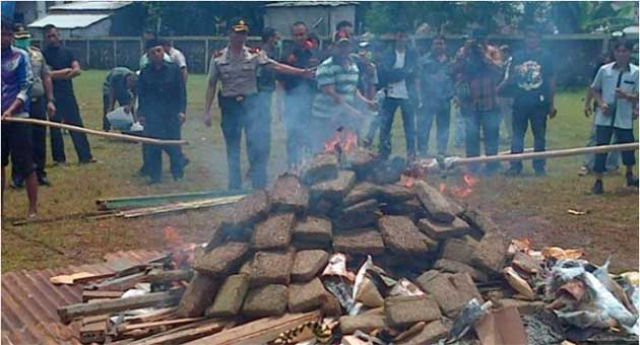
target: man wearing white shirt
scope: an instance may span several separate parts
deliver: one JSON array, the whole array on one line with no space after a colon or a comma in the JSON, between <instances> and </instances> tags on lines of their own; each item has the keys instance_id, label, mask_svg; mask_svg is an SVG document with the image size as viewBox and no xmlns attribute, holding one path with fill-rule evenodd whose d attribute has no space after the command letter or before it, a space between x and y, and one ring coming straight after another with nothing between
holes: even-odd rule
<instances>
[{"instance_id":1,"label":"man wearing white shirt","mask_svg":"<svg viewBox=\"0 0 640 345\"><path fill-rule=\"evenodd\" d=\"M381 68L381 79L386 91L386 96L383 102L381 114L380 145L380 154L384 159L391 154L391 131L394 115L397 108L401 107L405 135L407 158L412 161L415 157L415 121L414 117L416 100L414 96L419 97L418 86L416 75L418 55L416 51L407 45L407 33L403 30L398 30L395 36L395 48L384 56Z\"/></svg>"},{"instance_id":2,"label":"man wearing white shirt","mask_svg":"<svg viewBox=\"0 0 640 345\"><path fill-rule=\"evenodd\" d=\"M638 66L629 63L633 46L633 42L620 40L614 44L614 52L615 62L604 65L599 69L591 86L592 93L599 106L596 113L596 137L597 145L605 145L609 144L614 133L616 138L615 143L630 143L635 141L633 133L633 121L638 116L633 114L638 102L638 82L639 75ZM594 169L596 180L592 189L593 194L600 194L604 193L602 178L605 168L607 153L596 154ZM633 186L638 187L638 179L633 174L633 168L635 164L634 150L622 152L622 161L627 168L625 177L627 186Z\"/></svg>"},{"instance_id":3,"label":"man wearing white shirt","mask_svg":"<svg viewBox=\"0 0 640 345\"><path fill-rule=\"evenodd\" d=\"M188 73L186 60L184 54L179 50L172 46L171 42L165 39L163 42L163 46L165 51L169 56L174 64L178 65L185 84L186 85L188 77Z\"/></svg>"}]
</instances>

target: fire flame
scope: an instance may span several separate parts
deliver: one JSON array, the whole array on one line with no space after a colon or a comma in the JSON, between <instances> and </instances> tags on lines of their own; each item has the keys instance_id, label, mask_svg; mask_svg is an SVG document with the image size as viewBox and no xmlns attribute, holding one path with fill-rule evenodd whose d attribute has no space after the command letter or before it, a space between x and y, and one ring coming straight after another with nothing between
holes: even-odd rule
<instances>
[{"instance_id":1,"label":"fire flame","mask_svg":"<svg viewBox=\"0 0 640 345\"><path fill-rule=\"evenodd\" d=\"M405 187L408 189L410 189L412 188L414 184L416 179L413 177L406 174L402 174L400 183Z\"/></svg>"},{"instance_id":2,"label":"fire flame","mask_svg":"<svg viewBox=\"0 0 640 345\"><path fill-rule=\"evenodd\" d=\"M465 183L462 185L456 185L448 187L443 183L440 184L439 187L440 192L443 193L447 191L452 195L458 198L466 198L470 196L473 192L474 188L477 184L479 180L468 173L463 175L462 181Z\"/></svg>"},{"instance_id":3,"label":"fire flame","mask_svg":"<svg viewBox=\"0 0 640 345\"><path fill-rule=\"evenodd\" d=\"M358 137L353 131L339 127L336 132L330 139L325 142L324 146L325 152L331 152L344 153L353 151L357 146Z\"/></svg>"},{"instance_id":4,"label":"fire flame","mask_svg":"<svg viewBox=\"0 0 640 345\"><path fill-rule=\"evenodd\" d=\"M172 254L173 263L174 267L186 267L190 265L194 260L194 256L195 244L185 244L183 240L178 231L174 228L170 226L166 226L163 230L163 237L166 247Z\"/></svg>"}]
</instances>

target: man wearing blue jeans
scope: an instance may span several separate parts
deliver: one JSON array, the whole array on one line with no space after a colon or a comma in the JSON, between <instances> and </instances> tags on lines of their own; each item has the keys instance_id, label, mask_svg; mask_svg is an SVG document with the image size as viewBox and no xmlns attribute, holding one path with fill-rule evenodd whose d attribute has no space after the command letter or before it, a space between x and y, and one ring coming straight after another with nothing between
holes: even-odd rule
<instances>
[{"instance_id":1,"label":"man wearing blue jeans","mask_svg":"<svg viewBox=\"0 0 640 345\"><path fill-rule=\"evenodd\" d=\"M459 52L453 64L454 73L459 73L462 78L461 82L469 86L461 89L465 92L459 92L461 111L465 120L465 144L467 157L475 157L480 155L480 132L482 128L485 145L485 152L486 156L497 155L499 142L500 115L497 100L496 88L502 77L501 63L498 56L494 54L495 48L488 45L484 33L474 31L474 36ZM491 162L486 165L485 173L490 175L496 172L501 165L497 162ZM473 164L470 171L477 172L479 167Z\"/></svg>"}]
</instances>

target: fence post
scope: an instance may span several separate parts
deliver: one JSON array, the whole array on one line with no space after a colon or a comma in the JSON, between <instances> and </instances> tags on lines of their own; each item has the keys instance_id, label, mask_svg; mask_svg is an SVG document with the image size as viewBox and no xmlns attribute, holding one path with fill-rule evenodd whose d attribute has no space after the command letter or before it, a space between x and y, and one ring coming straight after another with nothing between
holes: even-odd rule
<instances>
[{"instance_id":1,"label":"fence post","mask_svg":"<svg viewBox=\"0 0 640 345\"><path fill-rule=\"evenodd\" d=\"M90 63L90 41L88 38L86 41L86 67L89 68L90 68L91 64Z\"/></svg>"},{"instance_id":2,"label":"fence post","mask_svg":"<svg viewBox=\"0 0 640 345\"><path fill-rule=\"evenodd\" d=\"M117 40L113 40L113 54L114 66L112 67L116 67L117 65L117 44Z\"/></svg>"},{"instance_id":3,"label":"fence post","mask_svg":"<svg viewBox=\"0 0 640 345\"><path fill-rule=\"evenodd\" d=\"M209 64L209 60L208 62L209 56L209 39L205 39L205 50L204 55L205 53L204 62L204 72L205 74L209 71L207 71Z\"/></svg>"}]
</instances>

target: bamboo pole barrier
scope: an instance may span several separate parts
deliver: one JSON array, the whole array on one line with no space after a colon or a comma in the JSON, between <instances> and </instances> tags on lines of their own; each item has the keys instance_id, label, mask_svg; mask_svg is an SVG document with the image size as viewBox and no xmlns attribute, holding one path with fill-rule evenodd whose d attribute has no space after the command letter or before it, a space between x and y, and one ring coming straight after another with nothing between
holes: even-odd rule
<instances>
[{"instance_id":1,"label":"bamboo pole barrier","mask_svg":"<svg viewBox=\"0 0 640 345\"><path fill-rule=\"evenodd\" d=\"M189 141L183 140L164 140L140 136L129 135L117 133L113 133L90 129L66 124L37 119L8 117L6 118L2 118L2 121L19 123L23 123L60 128L83 133L105 137L143 143L161 145L187 145Z\"/></svg>"},{"instance_id":2,"label":"bamboo pole barrier","mask_svg":"<svg viewBox=\"0 0 640 345\"><path fill-rule=\"evenodd\" d=\"M615 151L619 151L638 150L639 146L639 142L618 144L565 149L537 152L530 152L517 154L489 156L469 157L462 158L458 157L444 158L444 164L446 167L458 165L462 165L476 163L481 163L503 161L530 160L535 159L554 158L572 156L576 155L601 153Z\"/></svg>"}]
</instances>

